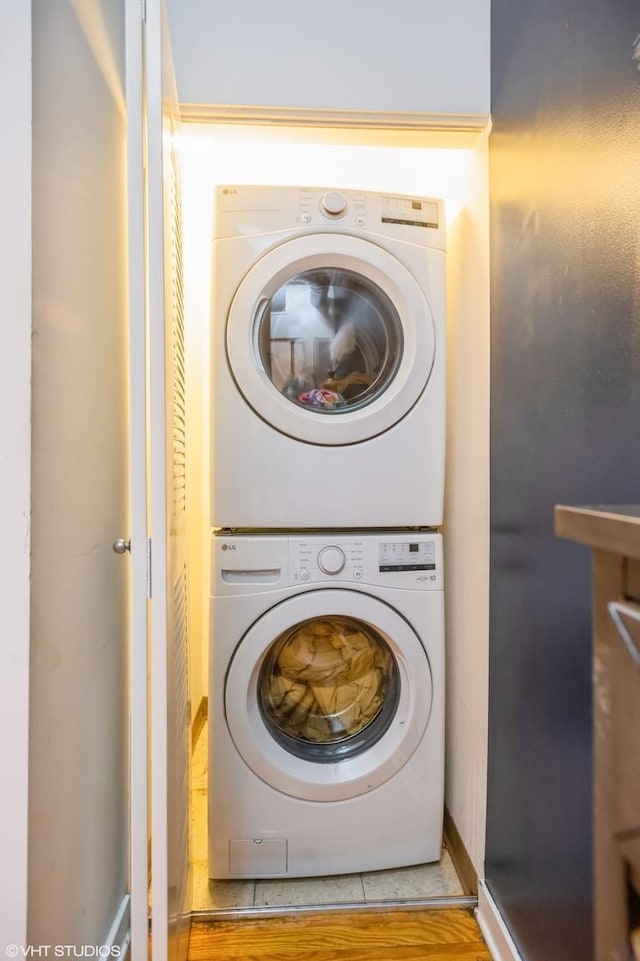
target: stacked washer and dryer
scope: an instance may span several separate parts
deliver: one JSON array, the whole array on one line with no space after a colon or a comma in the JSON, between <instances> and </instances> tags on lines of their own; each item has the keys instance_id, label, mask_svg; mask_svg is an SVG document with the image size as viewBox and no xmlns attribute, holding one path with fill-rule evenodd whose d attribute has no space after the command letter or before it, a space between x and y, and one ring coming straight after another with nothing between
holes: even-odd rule
<instances>
[{"instance_id":1,"label":"stacked washer and dryer","mask_svg":"<svg viewBox=\"0 0 640 961\"><path fill-rule=\"evenodd\" d=\"M445 239L442 201L427 198L319 188L224 186L217 189L213 250L212 362L211 639L209 690L209 873L212 878L300 877L375 870L438 860L441 852L444 784L444 603L442 542L445 430Z\"/></svg>"}]
</instances>

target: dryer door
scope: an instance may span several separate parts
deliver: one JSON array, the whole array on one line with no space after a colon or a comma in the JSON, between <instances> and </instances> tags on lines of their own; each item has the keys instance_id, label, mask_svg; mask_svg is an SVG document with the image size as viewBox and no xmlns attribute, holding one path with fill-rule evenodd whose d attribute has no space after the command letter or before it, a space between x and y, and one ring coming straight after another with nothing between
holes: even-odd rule
<instances>
[{"instance_id":1,"label":"dryer door","mask_svg":"<svg viewBox=\"0 0 640 961\"><path fill-rule=\"evenodd\" d=\"M363 794L385 782L408 761L423 736L431 713L432 681L428 659L419 638L406 620L389 605L360 591L324 589L295 596L274 607L255 622L238 645L228 672L225 691L225 710L231 736L240 755L257 776L281 792L299 798L318 801L341 800Z\"/></svg>"},{"instance_id":2,"label":"dryer door","mask_svg":"<svg viewBox=\"0 0 640 961\"><path fill-rule=\"evenodd\" d=\"M231 305L227 325L227 355L238 388L254 411L277 430L300 441L321 445L355 444L384 432L406 415L424 391L432 370L436 349L434 324L430 306L414 276L389 252L363 239L337 234L318 234L295 238L269 251L253 267L240 284Z\"/></svg>"}]
</instances>

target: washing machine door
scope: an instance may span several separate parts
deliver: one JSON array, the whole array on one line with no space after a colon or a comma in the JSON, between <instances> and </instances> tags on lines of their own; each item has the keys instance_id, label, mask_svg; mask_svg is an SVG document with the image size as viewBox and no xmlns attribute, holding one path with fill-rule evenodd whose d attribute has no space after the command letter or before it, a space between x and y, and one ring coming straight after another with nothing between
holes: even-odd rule
<instances>
[{"instance_id":1,"label":"washing machine door","mask_svg":"<svg viewBox=\"0 0 640 961\"><path fill-rule=\"evenodd\" d=\"M255 622L238 645L228 671L225 690L225 711L230 733L238 752L256 775L276 789L293 797L317 801L343 800L371 791L387 780L409 760L426 731L432 705L432 682L429 662L421 641L409 623L388 604L359 591L326 589L295 596L275 606Z\"/></svg>"},{"instance_id":2,"label":"washing machine door","mask_svg":"<svg viewBox=\"0 0 640 961\"><path fill-rule=\"evenodd\" d=\"M389 252L368 241L347 235L324 233L296 238L277 246L264 255L244 277L231 304L227 325L228 360L237 386L252 409L277 430L300 441L321 445L346 445L360 442L390 429L410 411L426 387L433 366L436 348L434 322L429 304L414 276Z\"/></svg>"}]
</instances>

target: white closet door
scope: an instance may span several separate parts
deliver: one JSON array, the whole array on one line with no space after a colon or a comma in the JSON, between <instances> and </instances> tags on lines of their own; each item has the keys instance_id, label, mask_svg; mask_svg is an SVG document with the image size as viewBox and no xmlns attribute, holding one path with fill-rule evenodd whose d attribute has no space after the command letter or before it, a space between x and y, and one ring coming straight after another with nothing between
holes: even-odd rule
<instances>
[{"instance_id":1,"label":"white closet door","mask_svg":"<svg viewBox=\"0 0 640 961\"><path fill-rule=\"evenodd\" d=\"M152 947L154 961L183 961L187 952L191 901L189 858L189 794L190 716L188 685L185 457L185 392L181 201L179 167L174 144L177 124L177 97L163 0L147 0L145 42L147 167L147 246L149 357L149 443L152 554L151 559L150 704L151 731Z\"/></svg>"},{"instance_id":2,"label":"white closet door","mask_svg":"<svg viewBox=\"0 0 640 961\"><path fill-rule=\"evenodd\" d=\"M189 788L189 725L186 600L184 353L180 180L173 144L177 103L162 0L147 0L147 20L143 25L141 0L127 0L127 110L131 451L132 499L131 551L132 555L131 740L131 932L133 961L148 957L148 842L151 835L152 919L152 950L154 961L183 961L187 952L190 900L188 812Z\"/></svg>"}]
</instances>

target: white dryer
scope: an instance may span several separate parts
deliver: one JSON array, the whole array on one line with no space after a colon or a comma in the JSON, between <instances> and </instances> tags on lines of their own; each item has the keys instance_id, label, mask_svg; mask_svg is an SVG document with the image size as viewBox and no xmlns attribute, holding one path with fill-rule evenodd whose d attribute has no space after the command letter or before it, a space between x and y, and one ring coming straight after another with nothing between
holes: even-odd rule
<instances>
[{"instance_id":1,"label":"white dryer","mask_svg":"<svg viewBox=\"0 0 640 961\"><path fill-rule=\"evenodd\" d=\"M212 526L218 528L324 528L390 526L440 526L443 510L445 426L445 239L443 203L439 200L388 194L287 187L224 186L217 189L213 252L212 345Z\"/></svg>"},{"instance_id":2,"label":"white dryer","mask_svg":"<svg viewBox=\"0 0 640 961\"><path fill-rule=\"evenodd\" d=\"M442 537L434 533L386 532L283 536L235 534L212 537L212 625L209 708L209 873L212 878L297 877L376 870L437 860L442 850L444 747L444 639Z\"/></svg>"}]
</instances>

